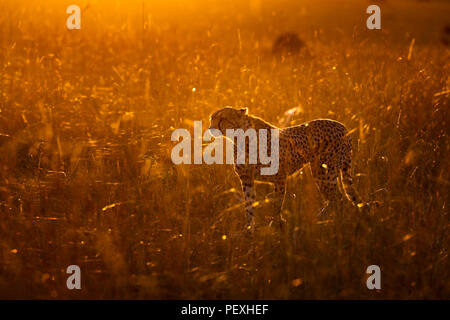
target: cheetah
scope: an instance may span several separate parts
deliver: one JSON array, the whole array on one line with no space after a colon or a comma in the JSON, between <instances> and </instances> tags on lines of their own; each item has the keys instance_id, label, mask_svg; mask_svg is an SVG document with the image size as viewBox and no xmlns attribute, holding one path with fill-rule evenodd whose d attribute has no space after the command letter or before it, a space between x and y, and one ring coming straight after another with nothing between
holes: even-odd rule
<instances>
[{"instance_id":1,"label":"cheetah","mask_svg":"<svg viewBox=\"0 0 450 320\"><path fill-rule=\"evenodd\" d=\"M309 163L315 181L327 204L336 200L338 188L352 204L359 208L365 206L354 188L350 172L351 166L352 141L346 128L342 123L333 120L323 119L317 119L299 125L283 128L278 128L258 117L248 114L248 108L237 109L230 107L225 107L213 113L210 117L210 129L218 129L222 134L228 129L241 129L246 130L252 128L256 130L266 129L270 139L271 129L279 129L279 168L277 173L272 175L260 175L261 164L240 164L234 163L234 170L240 180L244 198L248 229L254 229L255 225L254 216L255 190L254 185L255 181L271 182L274 186L273 198L275 219L279 219L281 227L284 221L281 212L285 197L286 185L287 178L300 170ZM234 149L235 155L237 147L235 143Z\"/></svg>"}]
</instances>

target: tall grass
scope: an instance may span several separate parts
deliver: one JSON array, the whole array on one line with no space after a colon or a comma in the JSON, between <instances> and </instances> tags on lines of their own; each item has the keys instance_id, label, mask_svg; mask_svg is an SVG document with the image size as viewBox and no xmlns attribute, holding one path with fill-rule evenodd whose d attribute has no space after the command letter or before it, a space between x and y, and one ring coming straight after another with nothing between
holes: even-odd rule
<instances>
[{"instance_id":1,"label":"tall grass","mask_svg":"<svg viewBox=\"0 0 450 320\"><path fill-rule=\"evenodd\" d=\"M382 6L382 31L368 31L365 26L365 3L350 0L339 6L329 1L189 1L82 1L82 30L65 30L65 9L71 1L1 1L0 43L0 298L249 298L284 299L323 298L450 298L449 239L449 91L449 49L438 42L450 6L444 2L419 3L414 1L385 2ZM339 203L325 222L316 220L322 201L307 168L288 181L288 196L284 210L288 223L284 232L270 226L271 208L263 202L257 209L258 232L251 236L244 233L245 217L236 195L240 184L230 165L173 165L170 159L172 129L190 126L193 120L207 120L210 113L224 105L247 106L251 113L278 124L284 112L296 106L299 110L291 125L321 117L339 120L354 130L353 176L362 198L381 203L366 217L346 202ZM271 44L281 32L297 32L307 45L312 56L272 56ZM366 288L366 268L375 263L382 271L382 290L371 291ZM75 263L82 270L82 290L67 290L65 269ZM262 201L272 188L266 184L257 184L257 198Z\"/></svg>"}]
</instances>

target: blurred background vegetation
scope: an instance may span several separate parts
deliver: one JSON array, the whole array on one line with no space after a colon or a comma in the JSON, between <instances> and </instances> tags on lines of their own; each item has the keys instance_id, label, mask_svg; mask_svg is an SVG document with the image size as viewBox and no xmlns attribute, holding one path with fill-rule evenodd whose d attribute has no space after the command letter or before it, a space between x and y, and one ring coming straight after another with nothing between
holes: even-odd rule
<instances>
[{"instance_id":1,"label":"blurred background vegetation","mask_svg":"<svg viewBox=\"0 0 450 320\"><path fill-rule=\"evenodd\" d=\"M0 253L0 298L78 299L121 298L151 299L155 298L360 299L450 298L449 249L449 186L450 4L446 1L375 1L381 8L382 30L366 29L368 1L294 0L253 0L77 1L1 0L0 5ZM283 232L268 226L272 209L261 201L257 211L258 231L250 237L244 233L245 215L236 198L240 184L230 165L173 166L170 157L172 129L189 128L194 120L207 120L210 113L226 105L249 108L250 112L278 125L293 125L317 118L330 118L343 122L354 134L353 174L356 187L364 199L381 203L367 217L345 202L335 207L326 221L318 221L316 215L323 203L307 168L289 181L285 213L289 225ZM382 290L369 291L366 287L366 267L376 263L382 270ZM82 267L82 291L66 289L66 267L73 264ZM66 30L66 8L73 3L81 7L81 30ZM259 201L272 191L269 185L257 184ZM273 46L286 33L297 36Z\"/></svg>"}]
</instances>

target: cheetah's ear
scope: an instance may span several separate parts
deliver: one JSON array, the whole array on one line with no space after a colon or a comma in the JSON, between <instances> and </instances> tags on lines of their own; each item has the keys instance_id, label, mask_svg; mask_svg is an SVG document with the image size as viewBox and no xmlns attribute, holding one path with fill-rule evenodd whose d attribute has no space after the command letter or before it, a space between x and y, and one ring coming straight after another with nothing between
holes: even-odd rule
<instances>
[{"instance_id":1,"label":"cheetah's ear","mask_svg":"<svg viewBox=\"0 0 450 320\"><path fill-rule=\"evenodd\" d=\"M248 108L241 108L240 110L242 114L247 115L248 113Z\"/></svg>"}]
</instances>

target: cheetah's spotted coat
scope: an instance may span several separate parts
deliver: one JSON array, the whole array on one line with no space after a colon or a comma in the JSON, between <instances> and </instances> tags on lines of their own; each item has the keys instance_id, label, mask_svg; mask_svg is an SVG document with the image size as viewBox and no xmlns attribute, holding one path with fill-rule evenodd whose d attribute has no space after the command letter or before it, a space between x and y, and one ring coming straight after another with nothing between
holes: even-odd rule
<instances>
[{"instance_id":1,"label":"cheetah's spotted coat","mask_svg":"<svg viewBox=\"0 0 450 320\"><path fill-rule=\"evenodd\" d=\"M270 182L274 184L274 203L276 217L279 217L281 222L281 210L284 200L287 177L300 170L305 164L310 163L312 173L321 192L328 202L336 199L339 180L342 184L344 195L355 205L360 207L361 201L353 186L352 179L350 174L352 143L347 130L344 125L336 121L324 119L318 119L295 126L279 129L279 169L276 175L260 175L261 164L234 164L235 170L240 179L244 195L249 228L254 226L253 204L255 200L254 180ZM213 113L210 118L211 122L210 128L218 129L223 133L228 129L241 129L245 131L250 128L257 130L266 128L269 135L272 129L276 127L257 117L248 114L247 109L235 109L228 106ZM270 143L267 149L270 153ZM270 135L267 140L270 141ZM235 155L237 151L235 146Z\"/></svg>"}]
</instances>

